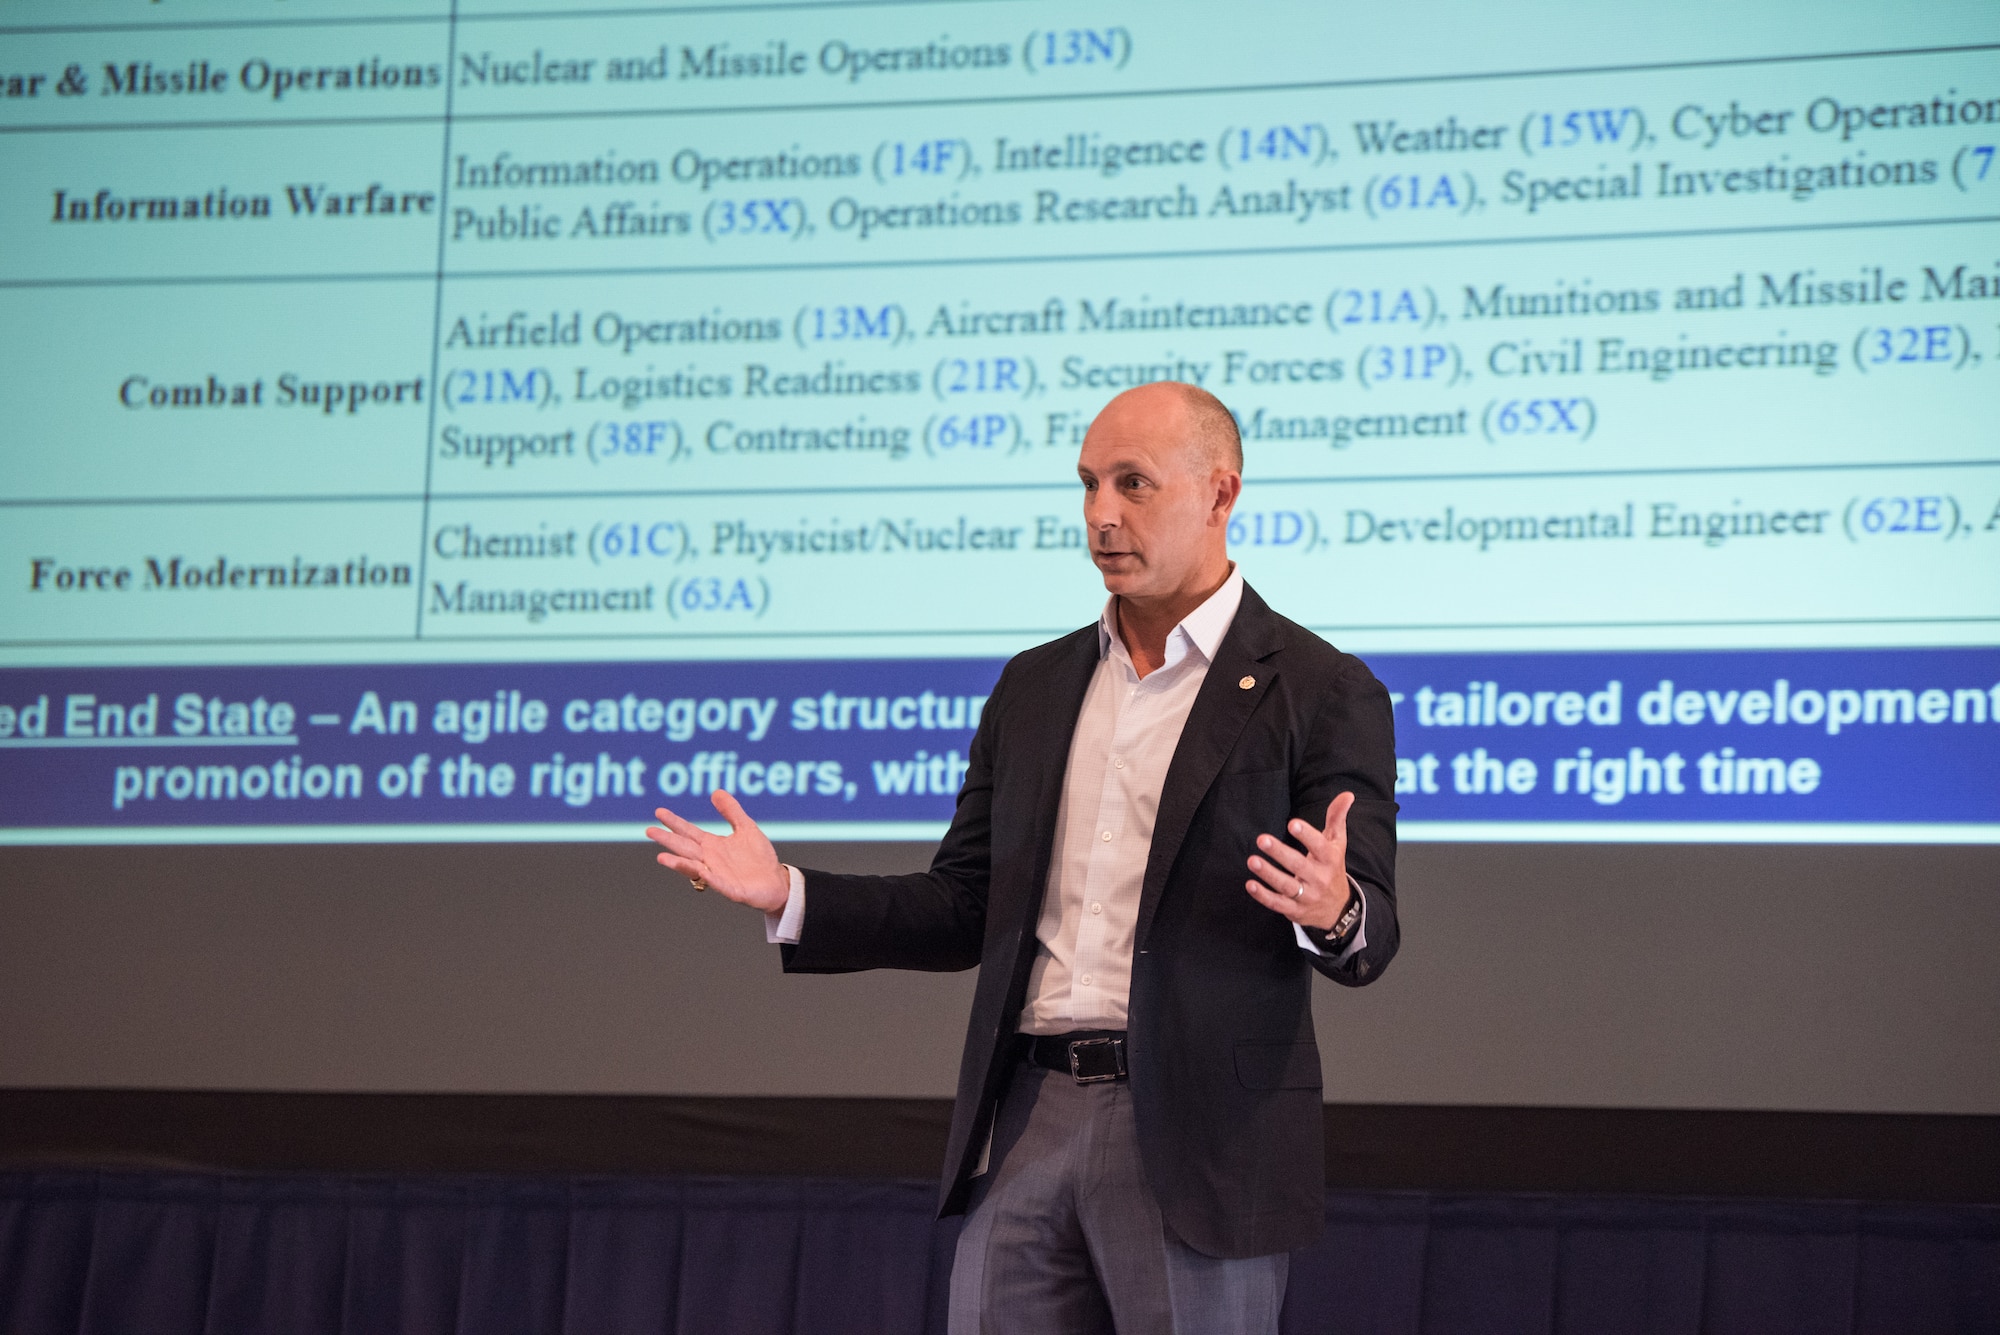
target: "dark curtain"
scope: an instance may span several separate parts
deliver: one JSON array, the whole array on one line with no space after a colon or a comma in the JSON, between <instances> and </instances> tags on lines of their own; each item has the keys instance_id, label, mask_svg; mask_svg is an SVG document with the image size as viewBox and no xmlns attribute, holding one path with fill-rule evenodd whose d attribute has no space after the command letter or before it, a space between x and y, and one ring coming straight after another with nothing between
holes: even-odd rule
<instances>
[{"instance_id":1,"label":"dark curtain","mask_svg":"<svg viewBox=\"0 0 2000 1335\"><path fill-rule=\"evenodd\" d=\"M926 1183L731 1179L476 1178L422 1179L56 1172L0 1174L0 1333L19 1335L727 1335L941 1332L955 1223L931 1220L934 1189ZM1334 1192L1324 1239L1295 1257L1285 1315L1287 1332L1584 1335L1826 1335L1830 1332L2000 1332L2000 1207Z\"/></svg>"}]
</instances>

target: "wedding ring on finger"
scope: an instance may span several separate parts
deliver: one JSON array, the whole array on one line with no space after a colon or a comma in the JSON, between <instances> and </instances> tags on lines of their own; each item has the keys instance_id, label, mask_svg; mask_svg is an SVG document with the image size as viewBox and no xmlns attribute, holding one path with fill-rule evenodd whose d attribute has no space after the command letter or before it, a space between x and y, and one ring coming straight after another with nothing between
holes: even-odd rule
<instances>
[{"instance_id":1,"label":"wedding ring on finger","mask_svg":"<svg viewBox=\"0 0 2000 1335\"><path fill-rule=\"evenodd\" d=\"M1305 888L1303 882L1295 882L1296 887L1293 897L1295 899L1302 899L1305 892Z\"/></svg>"},{"instance_id":2,"label":"wedding ring on finger","mask_svg":"<svg viewBox=\"0 0 2000 1335\"><path fill-rule=\"evenodd\" d=\"M702 876L696 875L688 877L693 888L698 892L705 892L708 888L708 884Z\"/></svg>"}]
</instances>

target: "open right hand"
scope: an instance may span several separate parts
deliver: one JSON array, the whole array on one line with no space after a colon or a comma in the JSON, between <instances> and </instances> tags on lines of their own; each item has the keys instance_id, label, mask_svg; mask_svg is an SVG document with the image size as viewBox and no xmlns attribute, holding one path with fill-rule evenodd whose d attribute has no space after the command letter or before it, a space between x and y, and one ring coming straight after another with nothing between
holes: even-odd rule
<instances>
[{"instance_id":1,"label":"open right hand","mask_svg":"<svg viewBox=\"0 0 2000 1335\"><path fill-rule=\"evenodd\" d=\"M654 813L664 827L649 827L645 834L664 850L656 856L659 863L735 901L772 913L782 911L789 896L790 880L768 839L730 792L718 788L710 795L714 806L731 827L728 836L713 835L664 807Z\"/></svg>"}]
</instances>

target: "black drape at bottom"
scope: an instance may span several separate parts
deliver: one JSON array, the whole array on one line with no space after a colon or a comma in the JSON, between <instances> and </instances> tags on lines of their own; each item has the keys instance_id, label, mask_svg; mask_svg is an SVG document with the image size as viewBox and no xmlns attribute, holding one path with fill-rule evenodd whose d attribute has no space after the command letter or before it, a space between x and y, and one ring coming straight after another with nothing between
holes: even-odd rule
<instances>
[{"instance_id":1,"label":"black drape at bottom","mask_svg":"<svg viewBox=\"0 0 2000 1335\"><path fill-rule=\"evenodd\" d=\"M933 1183L746 1179L412 1178L53 1172L0 1174L0 1333L19 1335L701 1335L941 1332L956 1221L932 1221ZM2000 1331L2000 1207L1337 1192L1327 1198L1328 1233L1295 1257L1284 1322L1287 1332L1693 1335Z\"/></svg>"}]
</instances>

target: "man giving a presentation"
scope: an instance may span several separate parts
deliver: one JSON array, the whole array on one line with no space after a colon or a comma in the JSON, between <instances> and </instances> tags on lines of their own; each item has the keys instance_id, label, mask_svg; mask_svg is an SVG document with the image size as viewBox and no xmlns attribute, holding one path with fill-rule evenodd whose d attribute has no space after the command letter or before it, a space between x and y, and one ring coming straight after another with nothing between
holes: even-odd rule
<instances>
[{"instance_id":1,"label":"man giving a presentation","mask_svg":"<svg viewBox=\"0 0 2000 1335\"><path fill-rule=\"evenodd\" d=\"M1065 1332L1276 1332L1290 1251L1314 1239L1324 1219L1321 1067L1308 1000L1314 970L1351 987L1377 979L1396 951L1393 717L1387 692L1364 665L1266 606L1227 557L1227 524L1242 487L1241 442L1232 416L1212 395L1190 385L1158 382L1121 393L1092 422L1078 460L1091 556L1110 595L1099 622L1011 659L981 715L955 817L928 872L901 876L837 875L789 868L730 793L712 794L732 833L719 837L662 808L659 862L764 914L788 972L979 968L944 1169L941 1212L965 1212L949 1298L953 1335Z\"/></svg>"}]
</instances>

